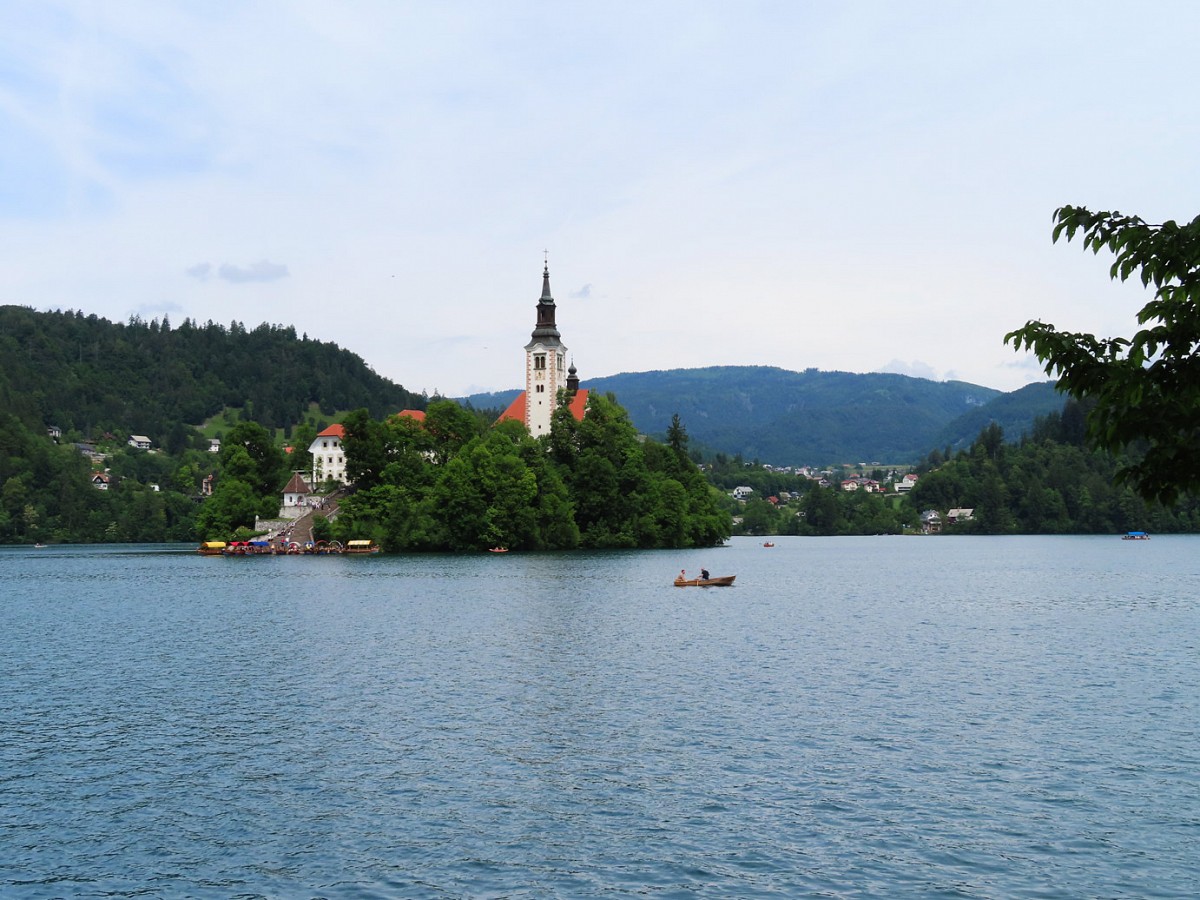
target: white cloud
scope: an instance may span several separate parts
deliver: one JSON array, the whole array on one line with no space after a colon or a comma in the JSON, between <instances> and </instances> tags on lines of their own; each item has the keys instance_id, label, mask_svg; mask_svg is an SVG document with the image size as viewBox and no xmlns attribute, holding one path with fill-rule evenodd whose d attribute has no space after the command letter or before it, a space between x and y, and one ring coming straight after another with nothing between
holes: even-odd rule
<instances>
[{"instance_id":1,"label":"white cloud","mask_svg":"<svg viewBox=\"0 0 1200 900\"><path fill-rule=\"evenodd\" d=\"M883 373L898 374L936 381L943 380L931 365L919 360L908 362L894 359L875 371Z\"/></svg>"},{"instance_id":2,"label":"white cloud","mask_svg":"<svg viewBox=\"0 0 1200 900\"><path fill-rule=\"evenodd\" d=\"M235 283L258 282L266 282L288 277L289 273L287 266L263 260L244 267L240 267L229 263L221 264L218 269L218 276L227 281Z\"/></svg>"}]
</instances>

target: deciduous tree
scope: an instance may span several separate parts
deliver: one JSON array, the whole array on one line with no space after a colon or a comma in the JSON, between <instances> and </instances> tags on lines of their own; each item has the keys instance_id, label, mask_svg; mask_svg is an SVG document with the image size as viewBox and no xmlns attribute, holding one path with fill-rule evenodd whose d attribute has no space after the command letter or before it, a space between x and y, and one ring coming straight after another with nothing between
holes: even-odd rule
<instances>
[{"instance_id":1,"label":"deciduous tree","mask_svg":"<svg viewBox=\"0 0 1200 900\"><path fill-rule=\"evenodd\" d=\"M1082 207L1064 206L1055 212L1054 240L1065 234L1068 242L1080 234L1084 248L1098 254L1102 248L1116 255L1109 276L1123 281L1136 274L1144 286L1154 288L1154 296L1136 315L1140 329L1131 337L1098 338L1091 334L1058 331L1053 325L1034 320L1005 336L1006 343L1033 351L1049 375L1058 377L1059 389L1078 399L1087 398L1094 404L1087 416L1087 438L1093 446L1116 452L1131 448L1141 451L1119 469L1116 477L1130 483L1143 497L1169 503L1182 493L1200 490L1200 217L1182 225L1170 220L1157 225L1117 212L1092 212Z\"/></svg>"}]
</instances>

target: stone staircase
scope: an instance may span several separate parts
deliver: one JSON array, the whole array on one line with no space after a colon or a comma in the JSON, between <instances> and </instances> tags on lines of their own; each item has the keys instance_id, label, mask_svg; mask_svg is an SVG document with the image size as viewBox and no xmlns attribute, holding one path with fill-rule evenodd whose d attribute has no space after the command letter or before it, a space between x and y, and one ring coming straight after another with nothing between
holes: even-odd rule
<instances>
[{"instance_id":1,"label":"stone staircase","mask_svg":"<svg viewBox=\"0 0 1200 900\"><path fill-rule=\"evenodd\" d=\"M270 539L280 539L304 545L313 541L314 520L318 517L330 520L335 519L339 509L338 499L345 496L345 489L339 489L326 497L322 506L308 510L300 517L288 520L276 520L271 524L269 533Z\"/></svg>"}]
</instances>

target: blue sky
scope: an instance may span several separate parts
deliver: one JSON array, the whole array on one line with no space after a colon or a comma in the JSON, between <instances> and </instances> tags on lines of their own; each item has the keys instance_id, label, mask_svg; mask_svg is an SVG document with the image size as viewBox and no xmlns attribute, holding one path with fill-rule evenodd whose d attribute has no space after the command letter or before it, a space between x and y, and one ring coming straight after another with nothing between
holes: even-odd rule
<instances>
[{"instance_id":1,"label":"blue sky","mask_svg":"<svg viewBox=\"0 0 1200 900\"><path fill-rule=\"evenodd\" d=\"M957 378L1008 391L1045 377L1032 359L1003 345L1003 334L1033 318L1096 334L1128 333L1147 296L1139 284L1111 284L1107 259L1049 239L1053 209L1069 203L1182 222L1200 214L1200 141L1194 72L1200 5L1190 2L769 2L273 2L0 2L0 303L79 310L104 316L284 323L357 352L379 372L411 389L453 394L518 387L547 249L560 329L583 378L665 368L753 364Z\"/></svg>"}]
</instances>

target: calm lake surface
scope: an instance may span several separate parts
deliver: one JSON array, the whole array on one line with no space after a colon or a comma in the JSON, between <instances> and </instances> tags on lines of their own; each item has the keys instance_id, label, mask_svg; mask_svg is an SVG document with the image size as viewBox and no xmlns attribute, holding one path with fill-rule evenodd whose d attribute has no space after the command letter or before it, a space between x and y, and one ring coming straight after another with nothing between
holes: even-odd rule
<instances>
[{"instance_id":1,"label":"calm lake surface","mask_svg":"<svg viewBox=\"0 0 1200 900\"><path fill-rule=\"evenodd\" d=\"M1116 537L778 539L771 550L748 538L710 551L350 558L205 559L180 546L0 548L0 897L658 897L1194 897L1200 888L1200 538L1184 536L1125 543ZM737 574L732 589L673 588L675 573Z\"/></svg>"}]
</instances>

